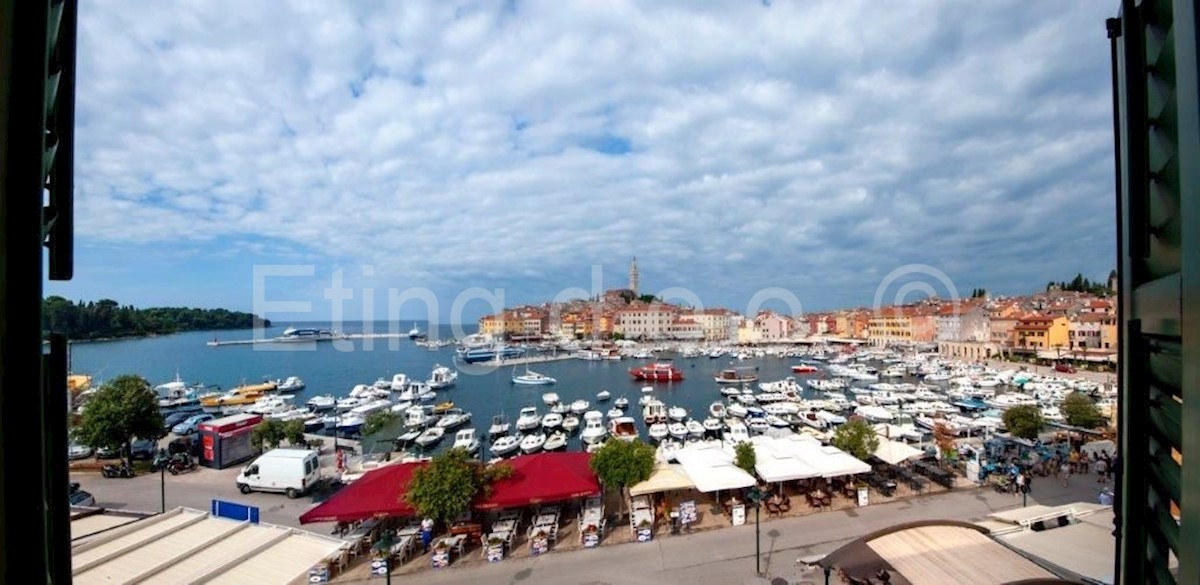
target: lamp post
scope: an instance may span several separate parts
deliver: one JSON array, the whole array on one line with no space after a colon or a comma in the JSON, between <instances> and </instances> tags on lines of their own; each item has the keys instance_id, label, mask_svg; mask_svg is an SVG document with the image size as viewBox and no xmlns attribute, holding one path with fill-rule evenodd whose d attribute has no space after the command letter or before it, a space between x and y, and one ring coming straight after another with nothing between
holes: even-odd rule
<instances>
[{"instance_id":1,"label":"lamp post","mask_svg":"<svg viewBox=\"0 0 1200 585\"><path fill-rule=\"evenodd\" d=\"M161 512L165 514L165 478L166 464L160 466L160 490Z\"/></svg>"},{"instance_id":2,"label":"lamp post","mask_svg":"<svg viewBox=\"0 0 1200 585\"><path fill-rule=\"evenodd\" d=\"M755 556L756 564L756 575L761 575L761 558L759 513L760 515L760 503L763 497L763 493L758 486L754 486L748 491L747 498L752 504L755 511L755 530L756 552Z\"/></svg>"}]
</instances>

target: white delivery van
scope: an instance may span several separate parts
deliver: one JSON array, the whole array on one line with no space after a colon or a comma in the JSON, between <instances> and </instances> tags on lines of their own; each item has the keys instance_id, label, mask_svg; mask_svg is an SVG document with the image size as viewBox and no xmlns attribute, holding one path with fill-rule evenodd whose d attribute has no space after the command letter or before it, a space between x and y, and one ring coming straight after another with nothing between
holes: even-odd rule
<instances>
[{"instance_id":1,"label":"white delivery van","mask_svg":"<svg viewBox=\"0 0 1200 585\"><path fill-rule=\"evenodd\" d=\"M238 489L244 494L256 491L285 493L289 498L296 498L304 494L313 487L320 477L318 451L297 449L276 449L262 455L243 469L236 479Z\"/></svg>"}]
</instances>

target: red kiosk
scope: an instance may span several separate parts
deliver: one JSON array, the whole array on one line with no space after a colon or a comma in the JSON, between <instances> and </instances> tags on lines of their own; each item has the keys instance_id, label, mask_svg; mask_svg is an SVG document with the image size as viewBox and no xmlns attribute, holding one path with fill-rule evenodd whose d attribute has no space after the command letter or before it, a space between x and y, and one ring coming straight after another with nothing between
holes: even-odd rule
<instances>
[{"instance_id":1,"label":"red kiosk","mask_svg":"<svg viewBox=\"0 0 1200 585\"><path fill-rule=\"evenodd\" d=\"M215 469L222 469L250 459L258 453L251 441L251 432L262 420L262 416L254 414L237 414L202 423L198 428L201 445L200 464Z\"/></svg>"}]
</instances>

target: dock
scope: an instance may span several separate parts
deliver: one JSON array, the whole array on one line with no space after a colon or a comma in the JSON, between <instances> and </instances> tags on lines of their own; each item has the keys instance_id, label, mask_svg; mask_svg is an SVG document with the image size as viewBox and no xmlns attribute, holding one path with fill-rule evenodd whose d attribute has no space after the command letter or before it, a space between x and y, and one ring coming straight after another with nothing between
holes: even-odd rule
<instances>
[{"instance_id":1,"label":"dock","mask_svg":"<svg viewBox=\"0 0 1200 585\"><path fill-rule=\"evenodd\" d=\"M360 333L356 334L341 334L326 338L314 339L288 339L280 337L238 340L222 340L214 339L209 341L205 344L211 347L278 343L283 344L308 344L341 340L386 339L408 339L409 335L405 333L373 333L367 334Z\"/></svg>"},{"instance_id":2,"label":"dock","mask_svg":"<svg viewBox=\"0 0 1200 585\"><path fill-rule=\"evenodd\" d=\"M563 361L567 360L578 359L574 353L564 352L550 355L542 355L504 359L498 359L469 363L459 363L460 367L504 367Z\"/></svg>"}]
</instances>

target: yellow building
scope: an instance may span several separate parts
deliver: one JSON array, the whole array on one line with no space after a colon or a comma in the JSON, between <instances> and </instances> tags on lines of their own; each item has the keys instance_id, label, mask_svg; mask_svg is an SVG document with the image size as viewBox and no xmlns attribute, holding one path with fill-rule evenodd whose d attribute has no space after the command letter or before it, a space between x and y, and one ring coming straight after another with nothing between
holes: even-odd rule
<instances>
[{"instance_id":1,"label":"yellow building","mask_svg":"<svg viewBox=\"0 0 1200 585\"><path fill-rule=\"evenodd\" d=\"M1115 351L1119 350L1117 326L1116 325L1116 317L1112 315L1106 315L1106 319L1101 322L1100 337L1101 344L1100 347L1105 350Z\"/></svg>"},{"instance_id":2,"label":"yellow building","mask_svg":"<svg viewBox=\"0 0 1200 585\"><path fill-rule=\"evenodd\" d=\"M877 345L900 342L913 342L913 322L911 317L904 311L900 309L884 309L869 319L867 337L870 342Z\"/></svg>"},{"instance_id":3,"label":"yellow building","mask_svg":"<svg viewBox=\"0 0 1200 585\"><path fill-rule=\"evenodd\" d=\"M1069 321L1065 316L1029 315L1018 320L1014 328L1016 340L1016 347L1035 350L1051 350L1060 349L1064 351L1070 350L1070 326Z\"/></svg>"}]
</instances>

